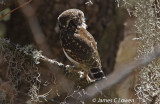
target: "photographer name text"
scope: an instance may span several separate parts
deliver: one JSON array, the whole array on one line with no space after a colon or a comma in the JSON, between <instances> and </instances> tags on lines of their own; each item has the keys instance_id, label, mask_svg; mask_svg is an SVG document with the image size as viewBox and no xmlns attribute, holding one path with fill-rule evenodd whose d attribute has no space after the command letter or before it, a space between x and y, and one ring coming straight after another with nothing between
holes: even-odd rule
<instances>
[{"instance_id":1,"label":"photographer name text","mask_svg":"<svg viewBox=\"0 0 160 104\"><path fill-rule=\"evenodd\" d=\"M103 98L94 98L93 97L92 102L97 103L113 103L111 102L118 103L128 103L126 104L130 103L133 103L134 101L134 99L130 99L118 98L109 99Z\"/></svg>"}]
</instances>

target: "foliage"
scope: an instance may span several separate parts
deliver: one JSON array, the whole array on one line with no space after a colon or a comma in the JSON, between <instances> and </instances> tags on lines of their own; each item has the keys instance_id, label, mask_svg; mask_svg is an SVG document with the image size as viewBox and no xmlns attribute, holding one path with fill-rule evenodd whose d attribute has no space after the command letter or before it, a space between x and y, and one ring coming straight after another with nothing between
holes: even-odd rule
<instances>
[{"instance_id":1,"label":"foliage","mask_svg":"<svg viewBox=\"0 0 160 104\"><path fill-rule=\"evenodd\" d=\"M137 4L135 6L135 10L134 14L137 18L135 25L137 29L138 38L137 39L140 43L141 41L141 46L139 46L138 51L138 55L140 56L144 55L144 57L147 57L149 53L153 52L153 48L158 45L159 45L160 39L160 29L159 25L160 20L159 16L160 10L160 6L159 8L160 2L157 0L153 1L139 0ZM158 104L160 101L160 64L159 66L160 59L159 61L158 59L153 61L147 65L141 68L140 72L139 73L139 78L140 82L136 87L136 92L138 99L142 102L147 104L152 102L156 104ZM155 100L154 102L154 98L155 96Z\"/></svg>"},{"instance_id":2,"label":"foliage","mask_svg":"<svg viewBox=\"0 0 160 104\"><path fill-rule=\"evenodd\" d=\"M21 92L22 93L27 93L19 89L19 86L23 85L25 83L26 90L28 90L28 91L27 95L31 97L31 101L35 101L36 102L40 101L39 98L44 98L49 94L47 93L43 95L39 95L39 91L41 82L40 77L41 77L37 66L35 65L38 64L39 64L39 56L38 56L41 52L38 51L33 49L31 46L26 46L21 48L19 45L15 45L13 44L9 41L5 39L1 39L0 37L0 55L3 60L8 64L7 71L8 82L11 86L12 90L13 88L15 92L12 98L13 99L10 99L6 98L6 102L14 103L14 101L16 97L17 94ZM10 94L8 91L7 94Z\"/></svg>"},{"instance_id":3,"label":"foliage","mask_svg":"<svg viewBox=\"0 0 160 104\"><path fill-rule=\"evenodd\" d=\"M123 6L125 6L128 11L133 14L136 18L135 26L137 30L136 32L138 36L135 38L134 39L141 43L137 50L138 54L137 58L142 57L148 57L149 54L153 52L155 46L159 45L160 41L160 6L159 8L160 3L159 0L153 0L155 1L149 0L137 0L133 2L129 0L123 0ZM140 68L139 75L137 76L139 80L139 83L136 84L135 89L137 97L138 97L139 103L148 104L152 102L152 103L159 104L160 100L160 64L159 66L160 61L158 58L147 65L143 67ZM120 0L118 0L116 1L120 3ZM134 7L134 11L133 9Z\"/></svg>"}]
</instances>

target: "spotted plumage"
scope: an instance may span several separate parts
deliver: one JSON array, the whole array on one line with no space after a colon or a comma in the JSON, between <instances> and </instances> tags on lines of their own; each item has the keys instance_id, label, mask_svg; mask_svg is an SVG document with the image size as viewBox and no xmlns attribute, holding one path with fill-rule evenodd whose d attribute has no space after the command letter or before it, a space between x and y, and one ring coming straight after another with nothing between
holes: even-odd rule
<instances>
[{"instance_id":1,"label":"spotted plumage","mask_svg":"<svg viewBox=\"0 0 160 104\"><path fill-rule=\"evenodd\" d=\"M89 82L95 81L103 78L104 76L103 72L101 69L101 63L99 55L97 50L97 46L96 42L91 34L86 30L86 26L85 21L84 14L81 10L75 9L70 9L65 11L58 17L60 32L60 36L61 44L63 48L64 53L68 59L76 65L81 67L81 68L84 72L85 76L86 75Z\"/></svg>"}]
</instances>

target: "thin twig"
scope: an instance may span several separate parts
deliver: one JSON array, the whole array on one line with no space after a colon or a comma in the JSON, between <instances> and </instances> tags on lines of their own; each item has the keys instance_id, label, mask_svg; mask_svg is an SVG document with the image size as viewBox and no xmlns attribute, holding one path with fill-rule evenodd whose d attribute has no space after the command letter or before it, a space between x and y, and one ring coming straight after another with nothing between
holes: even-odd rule
<instances>
[{"instance_id":1,"label":"thin twig","mask_svg":"<svg viewBox=\"0 0 160 104\"><path fill-rule=\"evenodd\" d=\"M28 1L23 4L22 4L16 8L3 15L4 16L0 17L0 21L9 14L10 14L15 11L25 6L31 2L33 0L30 0Z\"/></svg>"},{"instance_id":2,"label":"thin twig","mask_svg":"<svg viewBox=\"0 0 160 104\"><path fill-rule=\"evenodd\" d=\"M50 59L42 55L41 56L40 55L41 59L45 61L53 64L59 67L65 69L63 70L68 71L74 68L75 68L75 66L65 65L64 64L53 59Z\"/></svg>"}]
</instances>

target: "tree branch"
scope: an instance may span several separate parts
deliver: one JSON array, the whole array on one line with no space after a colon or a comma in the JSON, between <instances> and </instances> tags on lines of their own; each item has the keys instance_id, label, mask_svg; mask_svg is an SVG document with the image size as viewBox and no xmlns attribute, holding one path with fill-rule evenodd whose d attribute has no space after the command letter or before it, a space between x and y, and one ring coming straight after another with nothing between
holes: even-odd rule
<instances>
[{"instance_id":1,"label":"tree branch","mask_svg":"<svg viewBox=\"0 0 160 104\"><path fill-rule=\"evenodd\" d=\"M81 100L87 100L85 99L90 98L98 94L100 91L108 89L113 86L117 84L123 80L124 79L132 73L130 72L132 72L139 67L140 67L147 64L160 56L160 48L159 48L160 46L158 46L154 48L154 51L147 56L143 56L136 60L120 65L116 65L115 70L114 72L107 76L107 80L105 79L103 79L86 88L85 91L86 94L84 94L84 90L82 90L76 94L79 95L79 93L83 94L85 96L80 97L74 96L76 99Z\"/></svg>"}]
</instances>

